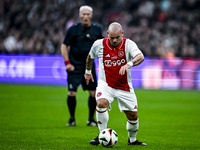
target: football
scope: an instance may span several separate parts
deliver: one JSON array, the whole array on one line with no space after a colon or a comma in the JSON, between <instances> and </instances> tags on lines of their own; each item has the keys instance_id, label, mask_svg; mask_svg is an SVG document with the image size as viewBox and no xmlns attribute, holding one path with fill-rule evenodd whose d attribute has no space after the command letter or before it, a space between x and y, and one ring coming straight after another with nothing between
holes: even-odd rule
<instances>
[{"instance_id":1,"label":"football","mask_svg":"<svg viewBox=\"0 0 200 150\"><path fill-rule=\"evenodd\" d=\"M101 131L99 135L99 143L105 147L110 147L114 146L117 142L118 140L118 136L116 132L112 129L105 129Z\"/></svg>"}]
</instances>

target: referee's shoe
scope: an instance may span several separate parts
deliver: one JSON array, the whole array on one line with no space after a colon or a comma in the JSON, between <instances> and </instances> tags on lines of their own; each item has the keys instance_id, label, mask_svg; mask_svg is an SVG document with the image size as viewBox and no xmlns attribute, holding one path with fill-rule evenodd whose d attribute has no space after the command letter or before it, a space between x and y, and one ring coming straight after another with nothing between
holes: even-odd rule
<instances>
[{"instance_id":1,"label":"referee's shoe","mask_svg":"<svg viewBox=\"0 0 200 150\"><path fill-rule=\"evenodd\" d=\"M97 122L93 119L92 120L88 120L87 122L87 126L97 126Z\"/></svg>"},{"instance_id":2,"label":"referee's shoe","mask_svg":"<svg viewBox=\"0 0 200 150\"><path fill-rule=\"evenodd\" d=\"M87 121L87 126L92 126L93 127L97 126L97 122L94 120L91 120ZM68 124L65 125L69 127L70 126L76 126L76 122L75 119L71 119L71 117L68 123Z\"/></svg>"},{"instance_id":3,"label":"referee's shoe","mask_svg":"<svg viewBox=\"0 0 200 150\"><path fill-rule=\"evenodd\" d=\"M71 119L71 117L68 123L68 124L65 125L69 127L70 126L76 126L76 124L75 119Z\"/></svg>"}]
</instances>

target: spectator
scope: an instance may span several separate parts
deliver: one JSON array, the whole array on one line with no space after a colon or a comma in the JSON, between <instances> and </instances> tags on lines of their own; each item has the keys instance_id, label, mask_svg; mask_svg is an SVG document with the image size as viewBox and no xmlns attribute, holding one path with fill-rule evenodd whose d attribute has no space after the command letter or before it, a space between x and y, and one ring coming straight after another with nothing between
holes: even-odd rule
<instances>
[{"instance_id":1,"label":"spectator","mask_svg":"<svg viewBox=\"0 0 200 150\"><path fill-rule=\"evenodd\" d=\"M125 0L123 1L119 0L115 1L109 0L104 0L101 3L97 0L79 0L75 1L71 0L61 0L57 1L49 0L42 1L38 0L33 1L29 0L23 1L17 0L15 1L0 1L0 32L1 36L0 43L0 53L13 53L14 51L5 51L4 39L5 40L16 34L11 32L13 31L19 33L24 51L16 50L15 53L34 53L41 54L45 53L50 54L61 54L60 49L61 41L57 39L63 39L65 31L74 23L78 22L78 18L76 16L78 8L82 5L85 4L91 5L95 10L94 15L94 20L103 25L103 28L107 26L113 21L117 21L130 31L125 31L126 35L125 36L137 42L146 56L155 57L162 57L163 52L161 50L160 44L165 37L170 34L176 41L176 43L173 47L175 56L180 57L189 57L193 58L200 57L200 41L199 43L200 31L199 27L200 21L199 19L200 15L200 0L182 0L178 1L166 0L155 1L149 0ZM24 41L28 41L33 39L33 43L41 43L42 50L38 50L36 51L25 48L26 44ZM35 32L43 32L38 38L34 38ZM50 44L46 44L46 43L47 37ZM183 45L182 41L188 41ZM105 34L106 30L102 33Z\"/></svg>"}]
</instances>

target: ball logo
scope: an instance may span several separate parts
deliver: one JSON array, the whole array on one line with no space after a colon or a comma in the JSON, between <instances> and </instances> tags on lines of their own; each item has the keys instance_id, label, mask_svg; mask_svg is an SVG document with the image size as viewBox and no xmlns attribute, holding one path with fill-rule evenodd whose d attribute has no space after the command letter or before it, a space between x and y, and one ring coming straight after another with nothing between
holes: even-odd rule
<instances>
[{"instance_id":1,"label":"ball logo","mask_svg":"<svg viewBox=\"0 0 200 150\"><path fill-rule=\"evenodd\" d=\"M97 97L99 97L103 94L100 92L99 92L97 93Z\"/></svg>"},{"instance_id":2,"label":"ball logo","mask_svg":"<svg viewBox=\"0 0 200 150\"><path fill-rule=\"evenodd\" d=\"M124 56L124 52L123 51L119 51L118 54L119 57L123 57Z\"/></svg>"},{"instance_id":3,"label":"ball logo","mask_svg":"<svg viewBox=\"0 0 200 150\"><path fill-rule=\"evenodd\" d=\"M109 60L105 60L104 62L105 66L109 67L110 66L118 66L116 65L120 66L120 65L125 63L126 62L125 59L120 59L122 60L115 60L113 61Z\"/></svg>"}]
</instances>

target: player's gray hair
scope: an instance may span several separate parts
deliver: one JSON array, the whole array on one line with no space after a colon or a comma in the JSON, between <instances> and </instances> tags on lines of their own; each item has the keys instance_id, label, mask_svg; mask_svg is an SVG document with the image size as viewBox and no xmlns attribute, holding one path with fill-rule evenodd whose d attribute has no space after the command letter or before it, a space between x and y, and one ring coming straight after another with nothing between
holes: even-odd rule
<instances>
[{"instance_id":1,"label":"player's gray hair","mask_svg":"<svg viewBox=\"0 0 200 150\"><path fill-rule=\"evenodd\" d=\"M93 8L87 5L83 5L85 6L81 6L79 10L79 12L80 14L83 9L87 9L92 12L90 13L93 13Z\"/></svg>"},{"instance_id":2,"label":"player's gray hair","mask_svg":"<svg viewBox=\"0 0 200 150\"><path fill-rule=\"evenodd\" d=\"M108 28L108 30L115 31L119 30L119 28L122 32L122 28L121 24L118 23L118 22L114 22L110 24Z\"/></svg>"}]
</instances>

